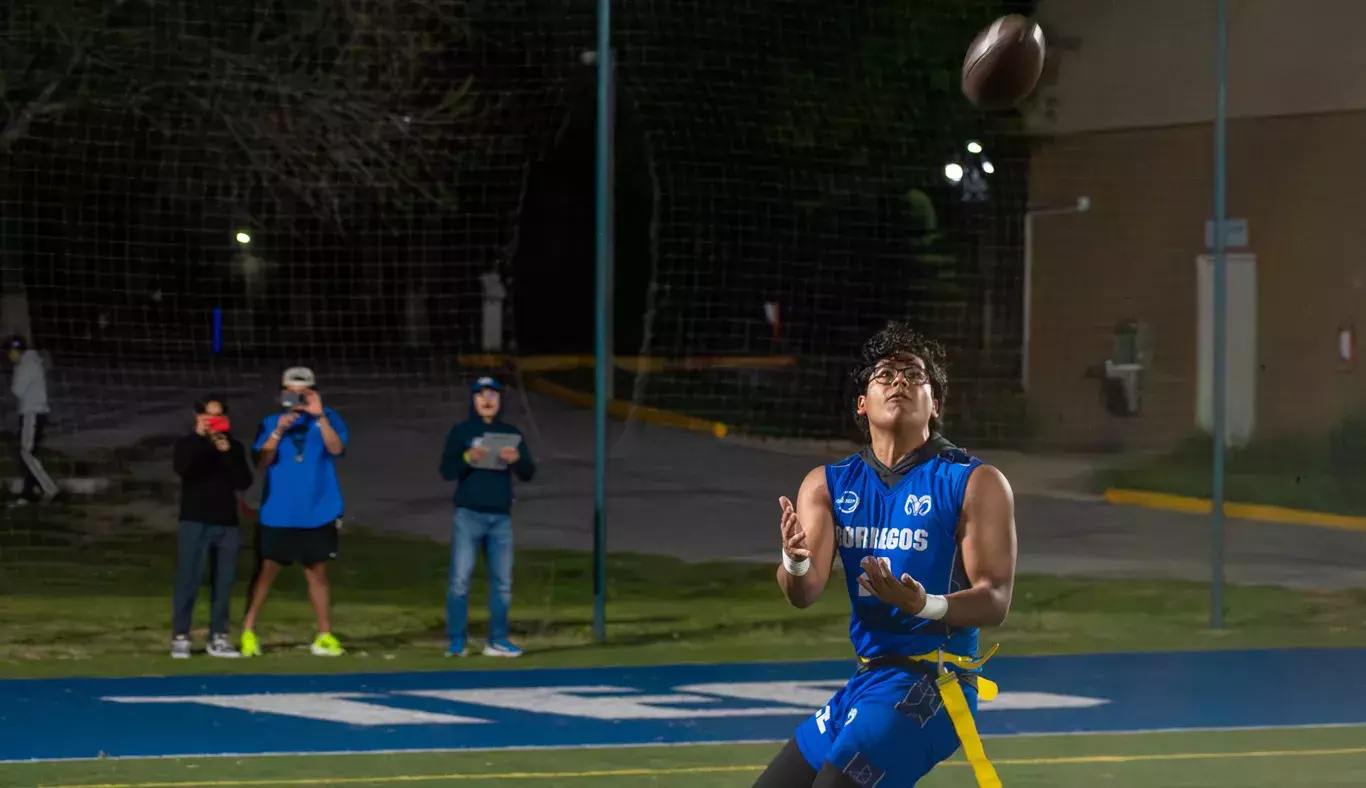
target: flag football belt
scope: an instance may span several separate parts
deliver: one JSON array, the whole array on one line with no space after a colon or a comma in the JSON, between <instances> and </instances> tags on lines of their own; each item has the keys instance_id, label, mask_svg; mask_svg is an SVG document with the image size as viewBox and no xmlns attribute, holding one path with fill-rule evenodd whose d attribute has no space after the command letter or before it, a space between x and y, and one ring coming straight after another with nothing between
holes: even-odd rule
<instances>
[{"instance_id":1,"label":"flag football belt","mask_svg":"<svg viewBox=\"0 0 1366 788\"><path fill-rule=\"evenodd\" d=\"M977 657L948 654L941 650L919 655L892 655L869 658L858 657L858 669L860 673L884 667L892 667L920 674L933 679L932 684L961 742L966 759L972 768L980 788L1001 788L1002 783L987 757L960 682L965 682L975 687L980 701L991 701L997 696L999 689L996 683L978 674L962 672L979 670L997 651L999 644L994 644L983 656Z\"/></svg>"}]
</instances>

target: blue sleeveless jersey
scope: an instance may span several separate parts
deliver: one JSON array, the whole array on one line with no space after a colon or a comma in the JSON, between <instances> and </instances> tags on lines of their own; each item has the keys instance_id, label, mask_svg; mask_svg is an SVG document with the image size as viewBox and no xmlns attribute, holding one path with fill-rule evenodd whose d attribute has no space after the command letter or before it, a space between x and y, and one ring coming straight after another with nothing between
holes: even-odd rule
<instances>
[{"instance_id":1,"label":"blue sleeveless jersey","mask_svg":"<svg viewBox=\"0 0 1366 788\"><path fill-rule=\"evenodd\" d=\"M847 590L851 603L850 638L858 657L925 654L942 647L951 654L972 655L978 650L977 628L953 628L939 621L917 618L877 599L859 585L856 578L863 573L861 561L871 554L888 564L894 578L906 573L920 582L929 594L948 594L968 586L958 553L956 536L967 480L981 461L955 448L913 467L890 489L858 454L825 467L826 480L833 504L836 543L845 571Z\"/></svg>"}]
</instances>

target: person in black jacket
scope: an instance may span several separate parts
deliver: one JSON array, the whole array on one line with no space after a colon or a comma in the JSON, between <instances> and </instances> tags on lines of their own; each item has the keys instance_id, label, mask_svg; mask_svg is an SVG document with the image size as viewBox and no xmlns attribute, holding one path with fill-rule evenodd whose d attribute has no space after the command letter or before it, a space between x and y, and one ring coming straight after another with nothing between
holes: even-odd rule
<instances>
[{"instance_id":1,"label":"person in black jacket","mask_svg":"<svg viewBox=\"0 0 1366 788\"><path fill-rule=\"evenodd\" d=\"M448 656L464 656L467 652L468 590L481 543L487 560L490 584L490 632L483 652L486 656L517 657L523 652L509 640L509 613L511 601L513 559L511 513L513 499L511 474L515 472L522 481L530 481L536 472L533 460L519 429L501 420L501 385L493 377L480 377L471 388L469 418L453 426L445 441L439 471L446 481L459 481L453 498L456 509L453 524L452 555L449 586L447 594ZM515 436L514 445L499 446L494 457L487 443L496 434Z\"/></svg>"},{"instance_id":2,"label":"person in black jacket","mask_svg":"<svg viewBox=\"0 0 1366 788\"><path fill-rule=\"evenodd\" d=\"M185 659L191 655L190 631L192 616L207 555L213 554L210 634L205 653L213 657L230 658L241 656L229 639L230 601L240 543L238 523L238 493L252 486L253 476L244 445L231 436L224 398L212 394L195 403L194 432L179 439L174 447L173 468L182 481L177 570L174 584L172 658Z\"/></svg>"}]
</instances>

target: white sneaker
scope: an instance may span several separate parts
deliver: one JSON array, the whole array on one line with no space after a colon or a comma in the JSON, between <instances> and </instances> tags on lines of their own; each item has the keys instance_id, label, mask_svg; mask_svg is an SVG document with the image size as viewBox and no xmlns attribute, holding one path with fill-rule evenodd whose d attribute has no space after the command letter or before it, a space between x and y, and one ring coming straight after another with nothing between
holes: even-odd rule
<instances>
[{"instance_id":1,"label":"white sneaker","mask_svg":"<svg viewBox=\"0 0 1366 788\"><path fill-rule=\"evenodd\" d=\"M524 651L506 640L500 640L498 641L489 641L486 645L482 653L486 656L508 658L515 658L521 656Z\"/></svg>"},{"instance_id":2,"label":"white sneaker","mask_svg":"<svg viewBox=\"0 0 1366 788\"><path fill-rule=\"evenodd\" d=\"M240 652L232 645L227 635L223 634L212 635L206 647L206 653L212 657L234 659L242 656Z\"/></svg>"},{"instance_id":3,"label":"white sneaker","mask_svg":"<svg viewBox=\"0 0 1366 788\"><path fill-rule=\"evenodd\" d=\"M174 659L189 659L191 656L191 643L187 636L175 636L172 641L170 656Z\"/></svg>"}]
</instances>

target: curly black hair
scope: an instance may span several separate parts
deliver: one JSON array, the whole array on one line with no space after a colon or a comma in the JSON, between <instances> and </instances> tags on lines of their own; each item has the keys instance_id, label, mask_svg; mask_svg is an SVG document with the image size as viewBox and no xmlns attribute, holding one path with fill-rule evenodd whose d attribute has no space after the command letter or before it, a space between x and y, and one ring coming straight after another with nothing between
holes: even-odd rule
<instances>
[{"instance_id":1,"label":"curly black hair","mask_svg":"<svg viewBox=\"0 0 1366 788\"><path fill-rule=\"evenodd\" d=\"M939 405L938 411L942 414L948 391L947 366L944 348L937 342L927 338L905 322L889 320L885 326L869 338L862 346L859 363L853 372L855 420L866 438L869 434L866 416L857 415L857 398L865 394L873 372L879 363L900 354L912 354L923 362L930 384L932 395ZM934 432L939 432L942 427L940 415L931 416L929 427Z\"/></svg>"}]
</instances>

